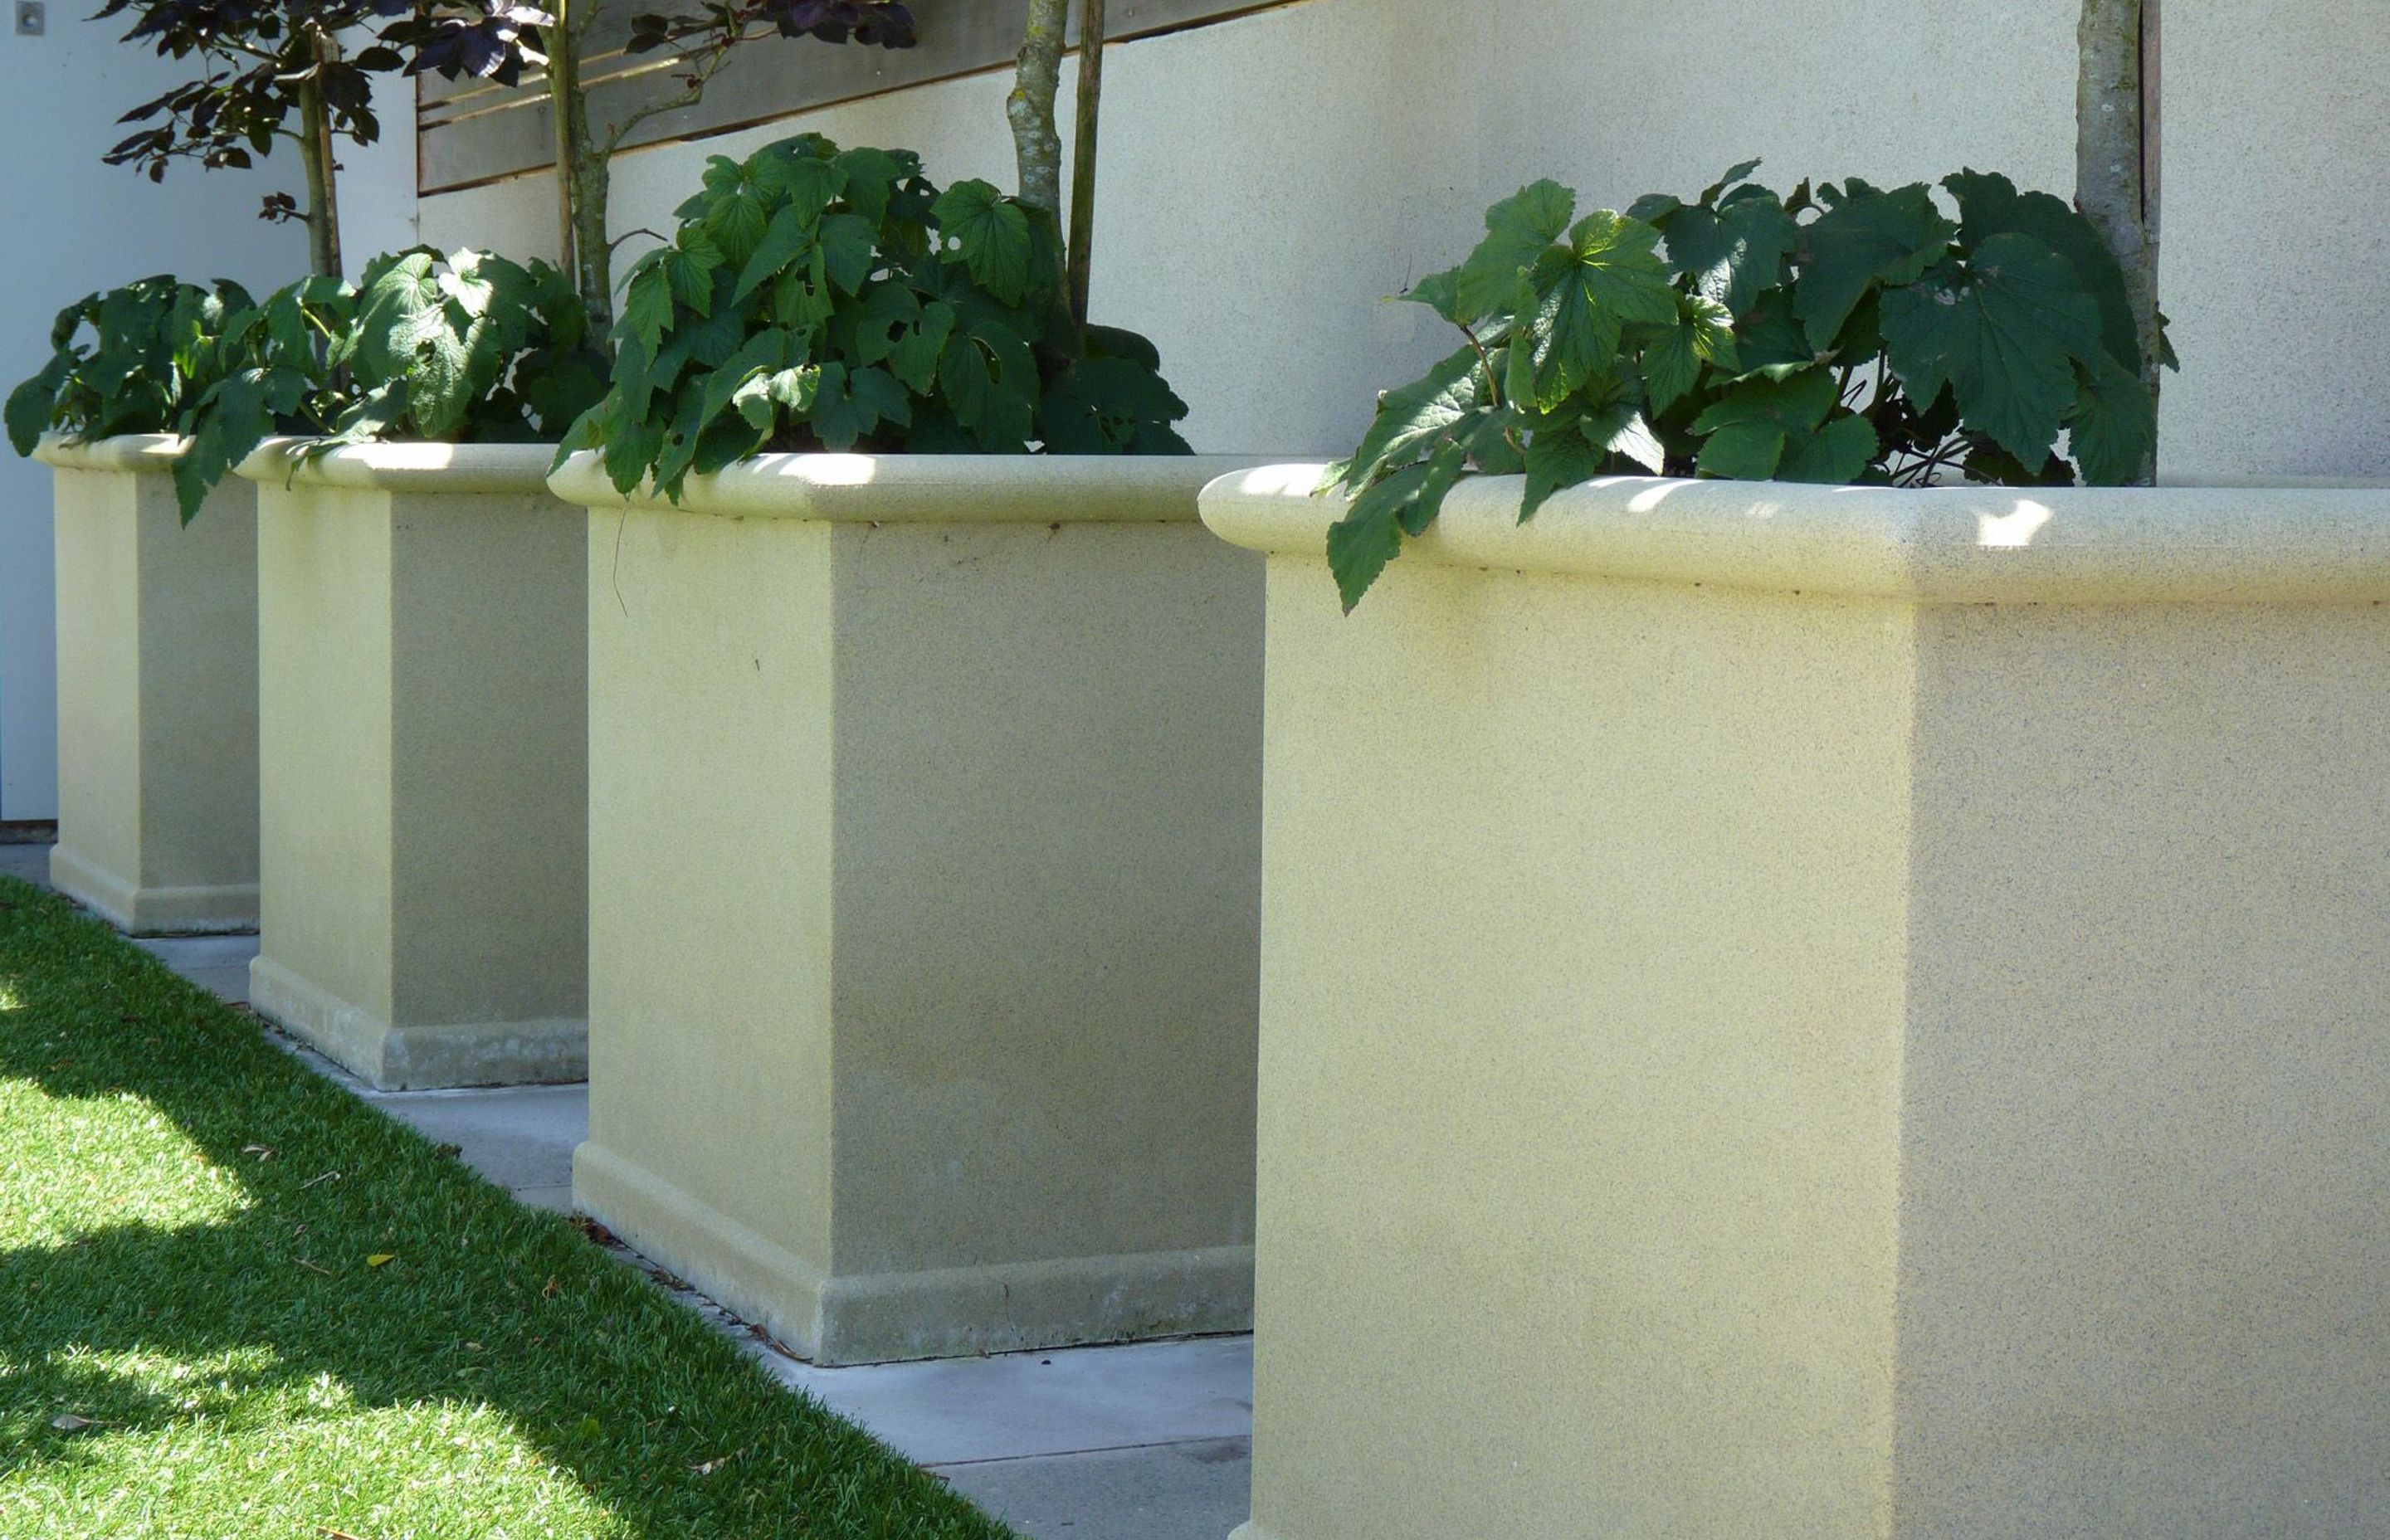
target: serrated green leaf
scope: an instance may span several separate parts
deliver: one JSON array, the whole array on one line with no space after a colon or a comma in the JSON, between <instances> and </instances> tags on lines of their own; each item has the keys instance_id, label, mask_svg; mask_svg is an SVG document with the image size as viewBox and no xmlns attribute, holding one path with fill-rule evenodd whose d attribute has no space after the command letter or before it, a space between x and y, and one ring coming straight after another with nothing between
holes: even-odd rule
<instances>
[{"instance_id":1,"label":"serrated green leaf","mask_svg":"<svg viewBox=\"0 0 2390 1540\"><path fill-rule=\"evenodd\" d=\"M1699 202L1704 206L1715 204L1722 193L1746 180L1763 162L1758 157L1735 163L1717 181L1703 190Z\"/></svg>"},{"instance_id":2,"label":"serrated green leaf","mask_svg":"<svg viewBox=\"0 0 2390 1540\"><path fill-rule=\"evenodd\" d=\"M974 280L1008 304L1018 303L1026 293L1031 254L1030 225L1025 212L985 181L968 180L952 185L934 203L931 212L950 249L958 255Z\"/></svg>"},{"instance_id":3,"label":"serrated green leaf","mask_svg":"<svg viewBox=\"0 0 2390 1540\"><path fill-rule=\"evenodd\" d=\"M1723 304L1733 316L1748 311L1763 290L1778 284L1785 257L1799 246L1801 230L1773 195L1737 199L1715 209L1706 205L1685 209L1669 220L1664 236L1669 264L1676 273L1691 276L1700 293Z\"/></svg>"},{"instance_id":4,"label":"serrated green leaf","mask_svg":"<svg viewBox=\"0 0 2390 1540\"><path fill-rule=\"evenodd\" d=\"M2127 372L2111 356L2102 356L2091 363L2077 363L2078 396L2066 417L2070 452L2089 484L2122 485L2139 482L2154 446L2157 428L2155 402L2137 374Z\"/></svg>"},{"instance_id":5,"label":"serrated green leaf","mask_svg":"<svg viewBox=\"0 0 2390 1540\"><path fill-rule=\"evenodd\" d=\"M1478 318L1464 313L1460 307L1458 268L1429 275L1398 298L1404 302L1426 305L1446 320L1457 326L1467 326Z\"/></svg>"},{"instance_id":6,"label":"serrated green leaf","mask_svg":"<svg viewBox=\"0 0 2390 1540\"><path fill-rule=\"evenodd\" d=\"M1691 390L1706 366L1730 377L1740 372L1741 365L1736 346L1732 320L1724 303L1695 292L1678 296L1678 322L1644 351L1640 362L1652 412L1662 413Z\"/></svg>"},{"instance_id":7,"label":"serrated green leaf","mask_svg":"<svg viewBox=\"0 0 2390 1540\"><path fill-rule=\"evenodd\" d=\"M843 212L828 215L819 224L817 234L828 274L837 287L851 295L858 292L873 269L877 255L876 232L870 223L855 213Z\"/></svg>"},{"instance_id":8,"label":"serrated green leaf","mask_svg":"<svg viewBox=\"0 0 2390 1540\"><path fill-rule=\"evenodd\" d=\"M1555 429L1536 433L1527 443L1524 456L1525 488L1519 520L1523 523L1533 517L1555 492L1590 480L1600 469L1603 455L1576 431Z\"/></svg>"},{"instance_id":9,"label":"serrated green leaf","mask_svg":"<svg viewBox=\"0 0 2390 1540\"><path fill-rule=\"evenodd\" d=\"M1621 401L1588 411L1579 427L1583 438L1601 456L1617 456L1633 462L1652 475L1660 474L1664 468L1665 451L1643 416L1630 402Z\"/></svg>"},{"instance_id":10,"label":"serrated green leaf","mask_svg":"<svg viewBox=\"0 0 2390 1540\"><path fill-rule=\"evenodd\" d=\"M1549 179L1538 181L1490 207L1485 217L1486 235L1466 261L1453 272L1452 305L1462 323L1510 307L1519 292L1521 277L1561 238L1574 212L1575 193Z\"/></svg>"},{"instance_id":11,"label":"serrated green leaf","mask_svg":"<svg viewBox=\"0 0 2390 1540\"><path fill-rule=\"evenodd\" d=\"M1739 382L1694 420L1693 432L1703 436L1696 465L1702 474L1736 479L1767 479L1776 474L1789 440L1805 442L1825 421L1839 398L1833 376L1823 368L1809 368L1780 380L1752 377Z\"/></svg>"},{"instance_id":12,"label":"serrated green leaf","mask_svg":"<svg viewBox=\"0 0 2390 1540\"><path fill-rule=\"evenodd\" d=\"M1800 268L1793 307L1814 352L1829 349L1847 317L1872 285L1910 285L1943 258L1958 228L1934 207L1929 189L1921 183L1882 193L1854 178L1848 193L1805 230L1808 257Z\"/></svg>"},{"instance_id":13,"label":"serrated green leaf","mask_svg":"<svg viewBox=\"0 0 2390 1540\"><path fill-rule=\"evenodd\" d=\"M660 263L649 263L636 270L629 282L620 324L623 335L635 339L651 357L660 347L662 334L673 319L673 298L669 278Z\"/></svg>"},{"instance_id":14,"label":"serrated green leaf","mask_svg":"<svg viewBox=\"0 0 2390 1540\"><path fill-rule=\"evenodd\" d=\"M1428 444L1485 400L1487 394L1482 363L1473 348L1463 347L1433 366L1421 379L1381 396L1371 426L1350 460L1353 485L1376 475L1382 468L1403 463L1424 452Z\"/></svg>"},{"instance_id":15,"label":"serrated green leaf","mask_svg":"<svg viewBox=\"0 0 2390 1540\"><path fill-rule=\"evenodd\" d=\"M1623 324L1641 322L1673 323L1677 318L1677 296L1655 250L1659 234L1651 226L1609 211L1597 211L1574 225L1564 251L1554 250L1537 260L1530 278L1536 290L1535 403L1547 412L1608 366L1615 355Z\"/></svg>"},{"instance_id":16,"label":"serrated green leaf","mask_svg":"<svg viewBox=\"0 0 2390 1540\"><path fill-rule=\"evenodd\" d=\"M884 420L901 426L910 420L910 401L902 385L886 372L873 367L847 368L834 362L822 365L808 421L827 449L844 452Z\"/></svg>"},{"instance_id":17,"label":"serrated green leaf","mask_svg":"<svg viewBox=\"0 0 2390 1540\"><path fill-rule=\"evenodd\" d=\"M922 308L916 324L894 343L886 359L891 372L916 392L927 395L932 391L939 360L957 321L954 308L942 301L933 301Z\"/></svg>"},{"instance_id":18,"label":"serrated green leaf","mask_svg":"<svg viewBox=\"0 0 2390 1540\"><path fill-rule=\"evenodd\" d=\"M1788 433L1784 452L1774 472L1779 481L1844 485L1855 481L1873 459L1879 447L1876 433L1866 417L1844 412L1805 437Z\"/></svg>"},{"instance_id":19,"label":"serrated green leaf","mask_svg":"<svg viewBox=\"0 0 2390 1540\"><path fill-rule=\"evenodd\" d=\"M2063 200L2039 191L2020 193L2007 176L1967 170L1944 178L1942 185L1951 192L1960 210L1960 242L1972 253L1997 234L2016 233L2034 237L2068 262L2080 286L2099 304L2101 339L2111 356L2127 372L2138 375L2141 362L2138 330L2121 269L2112 250L2090 222Z\"/></svg>"},{"instance_id":20,"label":"serrated green leaf","mask_svg":"<svg viewBox=\"0 0 2390 1540\"><path fill-rule=\"evenodd\" d=\"M1966 426L1983 432L2027 463L2038 463L2049 452L2075 393L2075 360L2102 356L2098 307L2079 285L2070 265L2038 239L2008 232L1985 240L1970 263L1947 263L1919 282L1883 294L1882 322L1890 365L1913 398L1931 402L1948 384Z\"/></svg>"},{"instance_id":21,"label":"serrated green leaf","mask_svg":"<svg viewBox=\"0 0 2390 1540\"><path fill-rule=\"evenodd\" d=\"M744 263L733 289L733 299L741 299L778 276L791 260L813 245L813 231L807 219L793 209L784 208L771 216Z\"/></svg>"},{"instance_id":22,"label":"serrated green leaf","mask_svg":"<svg viewBox=\"0 0 2390 1540\"><path fill-rule=\"evenodd\" d=\"M845 179L842 190L850 208L875 225L884 221L895 185L908 173L908 161L882 149L860 147L842 152L834 162Z\"/></svg>"}]
</instances>

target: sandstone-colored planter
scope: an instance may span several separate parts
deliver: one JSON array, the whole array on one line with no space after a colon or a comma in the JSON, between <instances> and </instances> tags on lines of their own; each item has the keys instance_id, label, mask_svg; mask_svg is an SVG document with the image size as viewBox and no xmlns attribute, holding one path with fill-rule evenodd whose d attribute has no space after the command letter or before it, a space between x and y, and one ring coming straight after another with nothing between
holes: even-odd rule
<instances>
[{"instance_id":1,"label":"sandstone-colored planter","mask_svg":"<svg viewBox=\"0 0 2390 1540\"><path fill-rule=\"evenodd\" d=\"M1260 788L1261 561L1214 541L1196 520L1195 494L1218 462L771 456L690 484L684 507L619 497L585 455L554 479L588 514L592 879L591 1128L575 1159L575 1202L647 1253L818 1362L878 1361L1236 1328L1249 1324Z\"/></svg>"},{"instance_id":2,"label":"sandstone-colored planter","mask_svg":"<svg viewBox=\"0 0 2390 1540\"><path fill-rule=\"evenodd\" d=\"M1895 491L1628 480L1564 493L1521 528L1517 481L1473 481L1348 619L1337 611L1313 466L1225 479L1203 496L1213 529L1269 557L1265 894L1253 1540L1399 1540L1433 1536L2352 1538L2390 1530L2390 489Z\"/></svg>"},{"instance_id":3,"label":"sandstone-colored planter","mask_svg":"<svg viewBox=\"0 0 2390 1540\"><path fill-rule=\"evenodd\" d=\"M117 927L136 934L244 931L258 924L258 827L255 493L246 481L217 487L187 528L181 522L170 471L181 440L150 434L77 443L48 437L36 454L54 468L59 783L58 841L50 853L52 884Z\"/></svg>"},{"instance_id":4,"label":"sandstone-colored planter","mask_svg":"<svg viewBox=\"0 0 2390 1540\"><path fill-rule=\"evenodd\" d=\"M546 446L409 444L345 448L296 467L272 443L240 468L258 486L263 918L251 993L256 1009L378 1086L389 1088L574 1080L586 1072L586 701L585 515L546 492Z\"/></svg>"}]
</instances>

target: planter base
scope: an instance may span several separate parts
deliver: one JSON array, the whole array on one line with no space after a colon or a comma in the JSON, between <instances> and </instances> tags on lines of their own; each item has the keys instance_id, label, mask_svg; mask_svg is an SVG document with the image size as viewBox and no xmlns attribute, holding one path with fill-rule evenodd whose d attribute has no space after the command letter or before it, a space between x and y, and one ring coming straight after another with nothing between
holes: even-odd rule
<instances>
[{"instance_id":1,"label":"planter base","mask_svg":"<svg viewBox=\"0 0 2390 1540\"><path fill-rule=\"evenodd\" d=\"M380 1090L412 1090L477 1085L566 1083L587 1078L586 1020L567 1019L396 1026L302 978L263 955L251 964L251 1003L256 1011Z\"/></svg>"},{"instance_id":2,"label":"planter base","mask_svg":"<svg viewBox=\"0 0 2390 1540\"><path fill-rule=\"evenodd\" d=\"M259 890L254 882L238 885L143 888L60 844L51 850L49 871L51 886L118 929L137 936L241 933L254 932L258 925Z\"/></svg>"},{"instance_id":3,"label":"planter base","mask_svg":"<svg viewBox=\"0 0 2390 1540\"><path fill-rule=\"evenodd\" d=\"M752 1229L593 1141L577 1148L573 1171L575 1207L598 1219L631 1246L816 1364L841 1365L944 1357L1245 1330L1252 1323L1253 1252L1250 1246L830 1277Z\"/></svg>"},{"instance_id":4,"label":"planter base","mask_svg":"<svg viewBox=\"0 0 2390 1540\"><path fill-rule=\"evenodd\" d=\"M256 487L238 479L213 488L189 525L183 524L170 471L183 441L146 434L75 443L47 439L38 453L54 469L58 802L52 884L118 929L140 935L254 931L260 921Z\"/></svg>"}]
</instances>

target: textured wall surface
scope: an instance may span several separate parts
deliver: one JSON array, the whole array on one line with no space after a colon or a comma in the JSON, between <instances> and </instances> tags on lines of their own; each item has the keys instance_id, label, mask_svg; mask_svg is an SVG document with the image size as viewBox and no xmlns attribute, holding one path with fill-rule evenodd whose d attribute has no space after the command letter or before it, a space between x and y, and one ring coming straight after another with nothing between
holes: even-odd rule
<instances>
[{"instance_id":1,"label":"textured wall surface","mask_svg":"<svg viewBox=\"0 0 2390 1540\"><path fill-rule=\"evenodd\" d=\"M1989 168L2064 196L2072 191L2075 0L1752 7L1721 0L1587 6L1580 0L1494 0L1458 22L1442 0L1304 0L1278 10L1118 46L1109 60L1094 308L1158 340L1201 449L1232 453L1342 454L1359 436L1376 391L1402 382L1451 346L1447 331L1423 311L1377 302L1467 250L1485 205L1537 176L1558 177L1593 204L1620 206L1646 190L1695 191L1733 161L1758 155L1773 186L1857 174L1880 183ZM2390 472L2390 378L2372 340L2390 326L2390 263L2370 233L2390 221L2390 160L2371 152L2390 103L2390 6L2221 0L2168 9L2165 37L2164 300L2187 371L2168 379L2162 471L2167 478ZM616 227L664 227L710 152L737 153L798 129L921 149L935 177L1014 180L1000 104L1009 80L993 74L907 90L703 142L638 151L619 161ZM538 176L425 200L425 237L537 254L553 243L552 183Z\"/></svg>"}]
</instances>

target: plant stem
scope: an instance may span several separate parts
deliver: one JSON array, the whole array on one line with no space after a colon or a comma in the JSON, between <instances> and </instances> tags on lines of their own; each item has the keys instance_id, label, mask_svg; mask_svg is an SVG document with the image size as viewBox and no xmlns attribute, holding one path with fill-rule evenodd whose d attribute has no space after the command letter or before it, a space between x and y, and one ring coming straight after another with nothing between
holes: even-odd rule
<instances>
[{"instance_id":1,"label":"plant stem","mask_svg":"<svg viewBox=\"0 0 2390 1540\"><path fill-rule=\"evenodd\" d=\"M1082 0L1080 55L1074 104L1075 115L1067 267L1068 292L1073 316L1082 327L1087 323L1095 209L1099 113L1106 36L1106 0Z\"/></svg>"},{"instance_id":2,"label":"plant stem","mask_svg":"<svg viewBox=\"0 0 2390 1540\"><path fill-rule=\"evenodd\" d=\"M559 264L562 271L571 276L579 289L585 278L577 255L576 200L573 184L577 148L585 141L585 107L581 91L578 53L574 32L576 6L573 0L556 0L551 45L546 69L555 155L559 224Z\"/></svg>"},{"instance_id":3,"label":"plant stem","mask_svg":"<svg viewBox=\"0 0 2390 1540\"><path fill-rule=\"evenodd\" d=\"M1007 114L1015 142L1022 202L1059 219L1060 212L1060 141L1055 113L1070 0L1029 0L1023 45L1019 56L1016 83L1007 101Z\"/></svg>"},{"instance_id":4,"label":"plant stem","mask_svg":"<svg viewBox=\"0 0 2390 1540\"><path fill-rule=\"evenodd\" d=\"M2084 0L2078 29L2079 70L2077 97L2077 207L2107 240L2122 269L2141 356L2140 375L2154 403L2159 390L2157 175L2151 148L2157 114L2154 71L2145 73L2145 59L2153 54L2157 0ZM2141 485L2154 482L2155 437L2137 480Z\"/></svg>"},{"instance_id":5,"label":"plant stem","mask_svg":"<svg viewBox=\"0 0 2390 1540\"><path fill-rule=\"evenodd\" d=\"M300 103L302 123L302 146L308 192L308 211L305 221L308 229L311 269L318 275L338 276L342 273L332 126L329 109L322 93L319 75L312 75L300 85ZM328 38L317 38L314 46L319 69L334 57L334 46Z\"/></svg>"}]
</instances>

